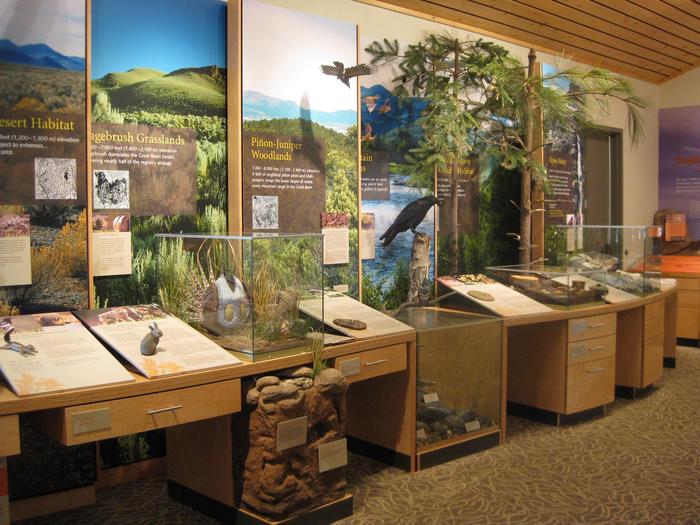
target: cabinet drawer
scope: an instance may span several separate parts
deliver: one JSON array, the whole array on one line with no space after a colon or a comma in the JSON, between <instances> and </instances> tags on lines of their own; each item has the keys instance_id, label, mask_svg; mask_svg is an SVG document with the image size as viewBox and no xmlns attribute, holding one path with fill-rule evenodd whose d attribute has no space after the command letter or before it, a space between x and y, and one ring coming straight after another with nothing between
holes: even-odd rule
<instances>
[{"instance_id":1,"label":"cabinet drawer","mask_svg":"<svg viewBox=\"0 0 700 525\"><path fill-rule=\"evenodd\" d=\"M677 311L677 337L683 338L698 339L698 309L695 307L688 307L679 305Z\"/></svg>"},{"instance_id":2,"label":"cabinet drawer","mask_svg":"<svg viewBox=\"0 0 700 525\"><path fill-rule=\"evenodd\" d=\"M398 344L337 358L334 366L344 374L350 383L367 379L403 370L407 368L407 349L405 344Z\"/></svg>"},{"instance_id":3,"label":"cabinet drawer","mask_svg":"<svg viewBox=\"0 0 700 525\"><path fill-rule=\"evenodd\" d=\"M0 416L0 457L4 457L19 454L20 452L20 442L19 419L19 415Z\"/></svg>"},{"instance_id":4,"label":"cabinet drawer","mask_svg":"<svg viewBox=\"0 0 700 525\"><path fill-rule=\"evenodd\" d=\"M600 337L615 334L616 330L616 314L607 314L577 319L572 319L568 321L568 338L569 342L577 341Z\"/></svg>"},{"instance_id":5,"label":"cabinet drawer","mask_svg":"<svg viewBox=\"0 0 700 525\"><path fill-rule=\"evenodd\" d=\"M678 290L691 290L696 291L700 290L700 280L696 279L688 278L676 278L678 285Z\"/></svg>"},{"instance_id":6,"label":"cabinet drawer","mask_svg":"<svg viewBox=\"0 0 700 525\"><path fill-rule=\"evenodd\" d=\"M659 319L663 322L664 311L664 307L665 303L662 299L648 304L644 306L644 317L645 323L652 320Z\"/></svg>"},{"instance_id":7,"label":"cabinet drawer","mask_svg":"<svg viewBox=\"0 0 700 525\"><path fill-rule=\"evenodd\" d=\"M115 400L75 406L38 413L33 423L65 445L73 445L167 427L220 416L237 412L241 409L241 381L237 379L198 386Z\"/></svg>"},{"instance_id":8,"label":"cabinet drawer","mask_svg":"<svg viewBox=\"0 0 700 525\"><path fill-rule=\"evenodd\" d=\"M616 337L613 335L590 339L583 341L568 343L568 365L598 359L615 355Z\"/></svg>"},{"instance_id":9,"label":"cabinet drawer","mask_svg":"<svg viewBox=\"0 0 700 525\"><path fill-rule=\"evenodd\" d=\"M571 414L606 404L614 401L615 393L615 357L605 358L571 365L567 367L567 392L566 413Z\"/></svg>"},{"instance_id":10,"label":"cabinet drawer","mask_svg":"<svg viewBox=\"0 0 700 525\"><path fill-rule=\"evenodd\" d=\"M695 307L697 308L698 304L700 295L697 291L679 290L678 293L678 303L679 305Z\"/></svg>"},{"instance_id":11,"label":"cabinet drawer","mask_svg":"<svg viewBox=\"0 0 700 525\"><path fill-rule=\"evenodd\" d=\"M661 379L663 372L663 353L664 349L663 340L663 334L645 341L644 345L643 356L642 386L645 387L650 385Z\"/></svg>"}]
</instances>

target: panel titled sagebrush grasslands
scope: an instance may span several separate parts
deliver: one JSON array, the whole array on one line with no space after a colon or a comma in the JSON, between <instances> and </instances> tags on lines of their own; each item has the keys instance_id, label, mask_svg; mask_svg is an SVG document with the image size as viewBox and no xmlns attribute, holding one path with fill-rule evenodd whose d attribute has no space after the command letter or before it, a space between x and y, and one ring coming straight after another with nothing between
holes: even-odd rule
<instances>
[{"instance_id":1,"label":"panel titled sagebrush grasslands","mask_svg":"<svg viewBox=\"0 0 700 525\"><path fill-rule=\"evenodd\" d=\"M157 269L154 234L174 231L220 233L226 230L226 165L226 2L222 0L119 0L92 0L92 100L93 139L92 154L96 209L129 211L132 240L131 276L98 278L94 283L100 304L118 305L158 301L168 290L183 288L177 277L191 274L187 258L174 254ZM121 257L113 272L123 273L124 265ZM127 199L119 199L120 193L128 184ZM113 45L118 34L119 45Z\"/></svg>"}]
</instances>

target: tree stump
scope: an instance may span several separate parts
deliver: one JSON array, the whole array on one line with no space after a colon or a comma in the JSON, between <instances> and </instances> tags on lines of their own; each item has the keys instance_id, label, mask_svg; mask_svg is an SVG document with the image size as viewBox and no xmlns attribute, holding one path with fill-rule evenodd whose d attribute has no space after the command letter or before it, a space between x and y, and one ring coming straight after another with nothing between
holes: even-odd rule
<instances>
[{"instance_id":1,"label":"tree stump","mask_svg":"<svg viewBox=\"0 0 700 525\"><path fill-rule=\"evenodd\" d=\"M420 288L428 277L430 265L430 236L419 232L415 232L412 248L412 254L409 269L409 290L406 303L416 303L420 301Z\"/></svg>"}]
</instances>

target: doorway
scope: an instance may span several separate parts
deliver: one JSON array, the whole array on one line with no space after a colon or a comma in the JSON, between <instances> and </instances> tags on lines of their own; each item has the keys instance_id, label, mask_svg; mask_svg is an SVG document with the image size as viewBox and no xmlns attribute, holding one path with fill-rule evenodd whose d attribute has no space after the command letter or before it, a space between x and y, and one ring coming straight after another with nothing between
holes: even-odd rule
<instances>
[{"instance_id":1,"label":"doorway","mask_svg":"<svg viewBox=\"0 0 700 525\"><path fill-rule=\"evenodd\" d=\"M620 130L606 129L587 132L583 138L583 193L584 197L583 208L583 216L584 224L595 225L620 225L622 220L622 152L621 148L622 138Z\"/></svg>"}]
</instances>

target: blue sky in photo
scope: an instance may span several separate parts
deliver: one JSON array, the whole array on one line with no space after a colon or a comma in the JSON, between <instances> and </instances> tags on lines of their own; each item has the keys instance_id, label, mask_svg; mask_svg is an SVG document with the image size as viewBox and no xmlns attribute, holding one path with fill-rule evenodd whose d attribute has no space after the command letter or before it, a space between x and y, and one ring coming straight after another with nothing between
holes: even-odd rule
<instances>
[{"instance_id":1,"label":"blue sky in photo","mask_svg":"<svg viewBox=\"0 0 700 525\"><path fill-rule=\"evenodd\" d=\"M226 68L226 2L221 0L92 0L92 79L98 79L108 73L126 71L133 68L152 68L168 73L177 69L215 65Z\"/></svg>"}]
</instances>

